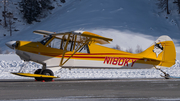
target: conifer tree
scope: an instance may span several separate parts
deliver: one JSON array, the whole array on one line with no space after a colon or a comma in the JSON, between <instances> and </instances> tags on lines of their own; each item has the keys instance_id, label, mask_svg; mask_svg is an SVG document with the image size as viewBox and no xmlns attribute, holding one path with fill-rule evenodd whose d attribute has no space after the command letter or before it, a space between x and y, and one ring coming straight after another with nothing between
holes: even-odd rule
<instances>
[{"instance_id":1,"label":"conifer tree","mask_svg":"<svg viewBox=\"0 0 180 101\"><path fill-rule=\"evenodd\" d=\"M24 19L26 19L27 23L31 24L33 21L37 21L35 22L39 21L38 17L41 15L43 15L43 13L47 10L52 10L54 7L51 6L51 1L49 0L22 0L19 4L19 5L21 9L21 11L23 14Z\"/></svg>"},{"instance_id":2,"label":"conifer tree","mask_svg":"<svg viewBox=\"0 0 180 101\"><path fill-rule=\"evenodd\" d=\"M162 11L166 11L168 15L169 14L170 14L168 6L168 0L157 0L160 2L158 3L157 4L159 9L162 9Z\"/></svg>"},{"instance_id":3,"label":"conifer tree","mask_svg":"<svg viewBox=\"0 0 180 101\"><path fill-rule=\"evenodd\" d=\"M178 7L179 15L180 13L180 0L177 0L172 3L176 3Z\"/></svg>"},{"instance_id":4,"label":"conifer tree","mask_svg":"<svg viewBox=\"0 0 180 101\"><path fill-rule=\"evenodd\" d=\"M65 0L59 0L63 3L65 3Z\"/></svg>"}]
</instances>

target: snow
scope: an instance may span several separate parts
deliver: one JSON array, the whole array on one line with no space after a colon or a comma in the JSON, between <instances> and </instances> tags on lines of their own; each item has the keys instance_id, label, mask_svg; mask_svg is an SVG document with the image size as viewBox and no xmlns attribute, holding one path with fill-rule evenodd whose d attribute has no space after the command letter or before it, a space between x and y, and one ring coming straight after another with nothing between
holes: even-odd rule
<instances>
[{"instance_id":1,"label":"snow","mask_svg":"<svg viewBox=\"0 0 180 101\"><path fill-rule=\"evenodd\" d=\"M57 70L59 71L55 72L55 76L59 76L61 80L62 79L75 79L79 78L84 79L95 78L95 79L99 78L103 79L103 78L107 79L108 78L146 78L161 78L160 74L161 75L163 75L161 72L153 68L154 69L71 69L71 70L62 68L64 69ZM10 72L18 72L20 68L20 67L24 65L24 61L21 61L17 55L13 54L9 54L7 55L0 55L0 79L32 79L32 78L16 76L17 75L10 74ZM170 68L163 68L162 70L166 72L172 76L176 77L180 77L180 61L176 61L176 64ZM30 62L25 65L24 70L25 73L34 73L35 71L36 70L42 67L42 65L32 62Z\"/></svg>"},{"instance_id":2,"label":"snow","mask_svg":"<svg viewBox=\"0 0 180 101\"><path fill-rule=\"evenodd\" d=\"M168 73L173 76L179 76L180 74L179 68L180 52L180 33L179 35L180 29L178 21L179 21L180 17L174 13L168 15L164 13L158 13L159 11L156 6L157 1L151 0L136 0L132 1L124 0L66 0L66 2L59 7L55 4L56 9L54 9L48 17L43 19L39 23L35 22L31 25L26 24L25 25L23 21L15 26L21 30L12 34L14 36L9 36L3 37L1 33L0 41L0 46L3 51L7 50L13 53L15 52L6 46L5 47L5 43L11 40L21 40L36 41L42 38L42 36L31 33L35 30L44 30L56 32L64 32L76 30L93 32L102 36L108 37L113 39L113 42L110 44L104 45L111 48L118 45L124 50L132 48L134 52L138 45L144 50L150 46L159 36L163 35L167 35L171 37L175 43L177 55L177 59L176 63L173 67L163 69ZM63 78L125 78L153 78L160 77L160 72L154 69L132 70L121 69L117 70L113 69L111 70L107 69L74 69L70 70L66 69L62 69L55 74L59 75ZM12 54L8 55L0 55L0 78L4 79L17 78L23 78L8 73L11 72L17 71L24 63L16 55ZM36 68L41 68L41 65L36 63L29 62L26 68L26 72L34 72ZM2 33L9 33L1 27L0 27ZM15 15L19 20L21 16L15 11L17 14ZM9 10L14 9L17 5L16 5L11 8L9 6ZM17 3L18 0L12 0ZM172 12L176 12L173 9ZM165 18L168 17L168 19Z\"/></svg>"}]
</instances>

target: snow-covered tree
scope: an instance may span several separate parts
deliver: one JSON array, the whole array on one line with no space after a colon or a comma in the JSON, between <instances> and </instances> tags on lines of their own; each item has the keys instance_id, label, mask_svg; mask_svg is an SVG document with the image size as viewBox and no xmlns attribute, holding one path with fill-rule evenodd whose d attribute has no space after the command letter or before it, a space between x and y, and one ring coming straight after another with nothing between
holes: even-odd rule
<instances>
[{"instance_id":1,"label":"snow-covered tree","mask_svg":"<svg viewBox=\"0 0 180 101\"><path fill-rule=\"evenodd\" d=\"M159 9L162 9L162 11L166 11L168 15L169 14L170 14L168 6L168 0L157 0L160 2L158 3L157 4Z\"/></svg>"},{"instance_id":2,"label":"snow-covered tree","mask_svg":"<svg viewBox=\"0 0 180 101\"><path fill-rule=\"evenodd\" d=\"M46 10L51 10L55 7L51 6L51 1L49 0L22 0L19 4L19 5L21 9L22 14L23 12L23 17L26 19L27 23L31 24L33 21L39 22L37 21L39 21L39 17L40 15L44 15L44 12L48 11Z\"/></svg>"},{"instance_id":3,"label":"snow-covered tree","mask_svg":"<svg viewBox=\"0 0 180 101\"><path fill-rule=\"evenodd\" d=\"M143 52L142 48L138 45L137 46L137 50L136 48L135 53L139 53Z\"/></svg>"},{"instance_id":4,"label":"snow-covered tree","mask_svg":"<svg viewBox=\"0 0 180 101\"><path fill-rule=\"evenodd\" d=\"M6 17L8 16L6 16L7 12L7 5L8 1L6 0L4 0L2 1L4 6L2 7L4 8L2 12L2 16L4 17L4 27L7 27Z\"/></svg>"},{"instance_id":5,"label":"snow-covered tree","mask_svg":"<svg viewBox=\"0 0 180 101\"><path fill-rule=\"evenodd\" d=\"M11 37L12 35L12 27L13 23L12 19L13 17L13 13L9 12L7 13L8 23L10 34Z\"/></svg>"},{"instance_id":6,"label":"snow-covered tree","mask_svg":"<svg viewBox=\"0 0 180 101\"><path fill-rule=\"evenodd\" d=\"M2 51L0 47L0 54L2 54Z\"/></svg>"},{"instance_id":7,"label":"snow-covered tree","mask_svg":"<svg viewBox=\"0 0 180 101\"><path fill-rule=\"evenodd\" d=\"M59 0L63 3L67 2L64 0L63 0Z\"/></svg>"},{"instance_id":8,"label":"snow-covered tree","mask_svg":"<svg viewBox=\"0 0 180 101\"><path fill-rule=\"evenodd\" d=\"M180 0L176 0L172 3L176 3L178 7L179 15L180 13Z\"/></svg>"}]
</instances>

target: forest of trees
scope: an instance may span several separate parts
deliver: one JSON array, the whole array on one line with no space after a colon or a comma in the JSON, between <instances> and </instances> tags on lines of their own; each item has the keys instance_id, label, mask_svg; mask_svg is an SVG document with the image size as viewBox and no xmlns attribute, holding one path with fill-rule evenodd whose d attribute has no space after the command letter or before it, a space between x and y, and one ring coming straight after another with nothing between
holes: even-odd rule
<instances>
[{"instance_id":1,"label":"forest of trees","mask_svg":"<svg viewBox=\"0 0 180 101\"><path fill-rule=\"evenodd\" d=\"M31 24L33 21L39 22L39 18L44 17L48 16L47 15L47 12L50 10L55 9L53 8L56 8L51 5L52 3L52 1L50 0L22 0L19 4L19 5L21 9L21 13L23 14L23 18L26 19L27 23ZM59 0L63 3L65 3L65 0Z\"/></svg>"},{"instance_id":2,"label":"forest of trees","mask_svg":"<svg viewBox=\"0 0 180 101\"><path fill-rule=\"evenodd\" d=\"M49 15L48 14L52 13L49 11L52 10L55 8L52 4L54 3L52 2L59 2L64 3L67 1L63 0L21 0L17 3L18 7L15 9L18 9L23 18L26 23L31 24L34 22L32 21L39 22L40 22L42 18L44 18ZM2 10L2 15L3 19L0 19L0 25L1 25L10 32L10 36L12 36L12 32L14 31L18 31L20 30L16 29L14 25L18 18L14 17L14 12L10 10L8 10L9 6L9 0L2 0L2 5L3 3ZM4 34L5 37L8 34ZM11 2L12 4L12 1Z\"/></svg>"},{"instance_id":3,"label":"forest of trees","mask_svg":"<svg viewBox=\"0 0 180 101\"><path fill-rule=\"evenodd\" d=\"M20 0L20 2L18 2L20 12L22 12L19 14L22 14L23 18L28 24L32 24L35 20L35 22L40 22L42 18L47 17L51 10L53 10L55 7L52 5L54 1L55 2L60 1L58 2L64 3L67 1L65 0ZM8 0L2 0L2 1L4 5L2 13L3 19L4 17L3 22L0 18L1 25L2 25L6 28L8 27L9 32L10 30L10 37L12 34L12 30L14 22L11 20L15 20L13 18L14 15L13 12L9 11L7 11L7 7L5 7L9 4L7 4ZM162 12L167 12L165 13L169 14L171 13L171 9L169 8L169 4L173 5L178 7L178 11L180 15L180 0L157 0L157 6L161 11ZM169 3L170 2L172 3Z\"/></svg>"},{"instance_id":4,"label":"forest of trees","mask_svg":"<svg viewBox=\"0 0 180 101\"><path fill-rule=\"evenodd\" d=\"M21 13L23 16L23 17L28 24L32 24L33 21L39 22L41 18L43 18L47 16L50 10L53 10L55 7L52 6L52 3L58 1L56 0L21 0L18 4L20 9L19 9ZM3 18L4 22L3 20L4 23L2 24L5 28L10 26L11 24L12 26L11 20L10 23L8 23L9 19L10 21L12 17L13 19L13 12L9 11L7 11L8 1L9 0L2 0L3 4L3 8L2 15L4 19ZM64 3L67 1L63 0L60 0L60 2ZM0 20L1 23L3 21L1 20Z\"/></svg>"},{"instance_id":5,"label":"forest of trees","mask_svg":"<svg viewBox=\"0 0 180 101\"><path fill-rule=\"evenodd\" d=\"M19 5L21 9L21 11L23 15L24 19L26 19L27 23L31 24L34 21L38 21L36 22L40 21L37 19L41 16L42 18L42 16L46 16L46 13L44 12L49 12L47 11L51 10L55 8L51 5L53 1L54 2L57 0L21 0L21 2L19 2ZM171 9L169 9L169 2L172 1L170 2L174 1L172 2L178 7L179 15L180 13L180 0L158 0L158 3L157 4L158 8L162 10L162 12L167 12L165 13L170 14ZM64 0L63 0L59 0L63 3L67 2Z\"/></svg>"},{"instance_id":6,"label":"forest of trees","mask_svg":"<svg viewBox=\"0 0 180 101\"><path fill-rule=\"evenodd\" d=\"M169 2L171 2L176 6L178 7L178 11L180 15L180 0L158 0L157 6L159 6L157 7L163 11L161 12L167 12L165 13L170 14L171 13L171 9L169 9Z\"/></svg>"}]
</instances>

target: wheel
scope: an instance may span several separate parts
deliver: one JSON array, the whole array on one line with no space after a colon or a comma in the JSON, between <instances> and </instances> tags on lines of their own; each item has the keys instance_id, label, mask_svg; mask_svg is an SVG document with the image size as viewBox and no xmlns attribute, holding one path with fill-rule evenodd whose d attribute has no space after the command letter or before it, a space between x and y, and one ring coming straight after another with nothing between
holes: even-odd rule
<instances>
[{"instance_id":1,"label":"wheel","mask_svg":"<svg viewBox=\"0 0 180 101\"><path fill-rule=\"evenodd\" d=\"M44 70L43 70L42 74L45 75L55 76L54 75L54 74L51 70L47 69L46 69ZM43 78L43 80L48 81L52 81L54 79L52 78Z\"/></svg>"},{"instance_id":2,"label":"wheel","mask_svg":"<svg viewBox=\"0 0 180 101\"><path fill-rule=\"evenodd\" d=\"M165 74L165 79L169 79L170 75L169 74Z\"/></svg>"},{"instance_id":3,"label":"wheel","mask_svg":"<svg viewBox=\"0 0 180 101\"><path fill-rule=\"evenodd\" d=\"M36 74L40 74L40 73L42 69L38 69L33 73Z\"/></svg>"},{"instance_id":4,"label":"wheel","mask_svg":"<svg viewBox=\"0 0 180 101\"><path fill-rule=\"evenodd\" d=\"M40 73L42 69L38 69L33 73L36 74L40 74ZM35 76L35 80L40 81L44 80L42 79L44 78L36 77Z\"/></svg>"}]
</instances>

